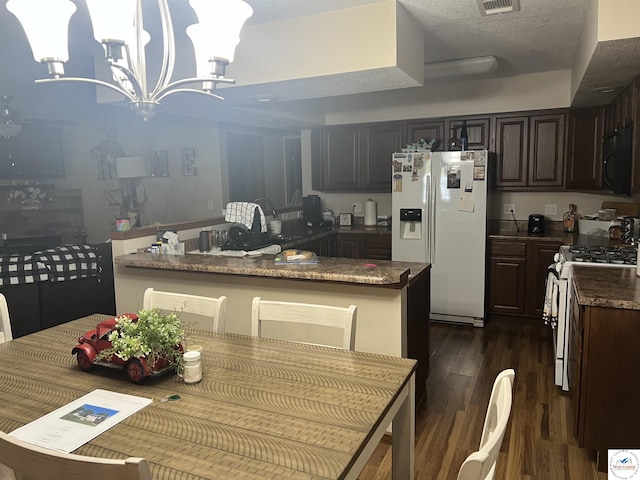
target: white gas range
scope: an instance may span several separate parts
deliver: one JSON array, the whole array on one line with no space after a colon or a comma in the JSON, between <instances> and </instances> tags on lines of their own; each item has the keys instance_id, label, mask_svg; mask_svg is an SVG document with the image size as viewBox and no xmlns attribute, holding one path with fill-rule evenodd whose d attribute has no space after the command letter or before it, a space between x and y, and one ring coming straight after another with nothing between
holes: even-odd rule
<instances>
[{"instance_id":1,"label":"white gas range","mask_svg":"<svg viewBox=\"0 0 640 480\"><path fill-rule=\"evenodd\" d=\"M547 284L543 314L545 322L551 325L553 332L555 355L555 384L561 387L565 392L569 390L568 370L567 360L569 356L569 319L572 313L571 309L573 292L572 269L573 264L618 268L635 268L637 257L637 248L627 245L614 247L608 246L591 246L562 246L559 253L554 256L555 261L548 269Z\"/></svg>"}]
</instances>

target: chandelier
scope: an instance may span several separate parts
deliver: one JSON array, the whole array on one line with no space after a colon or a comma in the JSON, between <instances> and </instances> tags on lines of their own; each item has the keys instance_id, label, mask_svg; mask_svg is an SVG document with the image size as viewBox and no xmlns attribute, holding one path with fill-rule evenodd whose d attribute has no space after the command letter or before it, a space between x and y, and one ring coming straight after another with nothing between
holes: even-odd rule
<instances>
[{"instance_id":1,"label":"chandelier","mask_svg":"<svg viewBox=\"0 0 640 480\"><path fill-rule=\"evenodd\" d=\"M199 23L188 26L186 32L193 44L196 64L196 77L172 80L175 60L175 40L168 0L157 0L162 28L163 44L162 62L157 83L151 90L147 84L147 69L145 55L145 47L151 36L144 30L142 0L85 0L93 28L94 38L103 46L107 65L111 70L113 83L92 78L64 76L64 63L69 60L68 43L69 20L77 8L71 0L9 0L6 8L17 17L24 29L36 61L47 65L50 78L36 80L36 83L67 82L86 82L113 90L127 98L133 110L146 120L154 115L156 108L165 97L177 93L196 93L220 100L224 99L213 91L218 83L236 83L231 79L225 78L226 67L233 59L241 28L245 22L253 13L252 8L242 0L189 0L189 4L196 14Z\"/></svg>"}]
</instances>

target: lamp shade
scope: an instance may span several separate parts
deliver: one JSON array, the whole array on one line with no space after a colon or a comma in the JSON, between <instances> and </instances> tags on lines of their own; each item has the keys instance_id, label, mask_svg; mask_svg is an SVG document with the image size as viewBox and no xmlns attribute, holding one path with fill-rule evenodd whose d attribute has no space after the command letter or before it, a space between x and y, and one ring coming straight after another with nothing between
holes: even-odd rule
<instances>
[{"instance_id":1,"label":"lamp shade","mask_svg":"<svg viewBox=\"0 0 640 480\"><path fill-rule=\"evenodd\" d=\"M114 40L124 42L129 44L131 39L135 37L135 28L134 21L136 10L137 0L86 0L87 7L89 12L93 28L94 38L100 43L104 40Z\"/></svg>"},{"instance_id":2,"label":"lamp shade","mask_svg":"<svg viewBox=\"0 0 640 480\"><path fill-rule=\"evenodd\" d=\"M144 177L147 175L144 157L140 156L133 156L129 157L116 157L116 166L117 178L121 179L128 178L137 178Z\"/></svg>"},{"instance_id":3,"label":"lamp shade","mask_svg":"<svg viewBox=\"0 0 640 480\"><path fill-rule=\"evenodd\" d=\"M34 58L38 63L47 60L54 60L64 62L69 60L68 45L68 28L71 15L76 11L76 7L70 0L9 0L6 5L7 9L15 15L21 23L30 44Z\"/></svg>"},{"instance_id":4,"label":"lamp shade","mask_svg":"<svg viewBox=\"0 0 640 480\"><path fill-rule=\"evenodd\" d=\"M222 0L214 3L209 0L190 0L190 4L198 16L199 24L187 26L187 33L193 43L196 57L196 61L199 77L203 74L207 77L211 70L210 63L213 59L224 59L230 63L234 60L235 49L239 41L239 34L245 22L253 13L253 9L242 0Z\"/></svg>"}]
</instances>

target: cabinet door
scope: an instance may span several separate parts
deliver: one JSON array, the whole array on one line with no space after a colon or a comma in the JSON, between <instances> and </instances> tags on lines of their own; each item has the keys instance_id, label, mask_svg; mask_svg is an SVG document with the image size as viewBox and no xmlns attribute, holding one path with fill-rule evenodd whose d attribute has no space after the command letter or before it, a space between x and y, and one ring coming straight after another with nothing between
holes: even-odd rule
<instances>
[{"instance_id":1,"label":"cabinet door","mask_svg":"<svg viewBox=\"0 0 640 480\"><path fill-rule=\"evenodd\" d=\"M447 139L444 134L445 130L445 121L424 121L422 122L410 122L406 124L407 136L407 143L414 143L422 139L428 140L435 139L440 140L435 150L442 150L446 149L446 143Z\"/></svg>"},{"instance_id":2,"label":"cabinet door","mask_svg":"<svg viewBox=\"0 0 640 480\"><path fill-rule=\"evenodd\" d=\"M337 256L345 258L362 258L361 240L362 236L357 234L345 234L339 233L337 239Z\"/></svg>"},{"instance_id":3,"label":"cabinet door","mask_svg":"<svg viewBox=\"0 0 640 480\"><path fill-rule=\"evenodd\" d=\"M600 189L602 185L602 154L605 112L604 107L576 109L569 112L566 184L566 189Z\"/></svg>"},{"instance_id":4,"label":"cabinet door","mask_svg":"<svg viewBox=\"0 0 640 480\"><path fill-rule=\"evenodd\" d=\"M317 255L321 255L320 252L320 241L318 240L311 240L313 241L306 242L295 247L297 249L310 251L316 253Z\"/></svg>"},{"instance_id":5,"label":"cabinet door","mask_svg":"<svg viewBox=\"0 0 640 480\"><path fill-rule=\"evenodd\" d=\"M324 191L323 172L323 167L324 163L323 154L323 130L319 128L311 130L310 146L311 148L311 165L312 189L318 191Z\"/></svg>"},{"instance_id":6,"label":"cabinet door","mask_svg":"<svg viewBox=\"0 0 640 480\"><path fill-rule=\"evenodd\" d=\"M391 192L391 169L392 153L402 151L403 127L400 123L389 124L371 125L360 128L360 160L361 172L360 191L367 192Z\"/></svg>"},{"instance_id":7,"label":"cabinet door","mask_svg":"<svg viewBox=\"0 0 640 480\"><path fill-rule=\"evenodd\" d=\"M581 411L581 397L582 383L581 381L582 371L583 339L584 327L584 309L577 302L577 297L575 289L572 296L572 302L571 315L569 318L569 339L568 366L567 368L571 406L573 411L572 419L573 421L573 432L578 440L578 444L582 446L584 442L584 424L580 421Z\"/></svg>"},{"instance_id":8,"label":"cabinet door","mask_svg":"<svg viewBox=\"0 0 640 480\"><path fill-rule=\"evenodd\" d=\"M547 269L553 262L554 255L559 252L560 246L560 242L531 242L527 248L528 253L527 256L528 261L527 270L527 282L526 291L527 295L526 306L526 314L540 318L542 314L542 309L544 300L547 274Z\"/></svg>"},{"instance_id":9,"label":"cabinet door","mask_svg":"<svg viewBox=\"0 0 640 480\"><path fill-rule=\"evenodd\" d=\"M391 260L391 235L381 234L367 234L364 239L364 258L383 260Z\"/></svg>"},{"instance_id":10,"label":"cabinet door","mask_svg":"<svg viewBox=\"0 0 640 480\"><path fill-rule=\"evenodd\" d=\"M565 113L543 115L530 117L529 142L528 181L529 186L557 187L563 187L563 173L565 150Z\"/></svg>"},{"instance_id":11,"label":"cabinet door","mask_svg":"<svg viewBox=\"0 0 640 480\"><path fill-rule=\"evenodd\" d=\"M319 239L319 249L317 253L320 256L333 257L337 257L337 244L336 235L331 236L326 238Z\"/></svg>"},{"instance_id":12,"label":"cabinet door","mask_svg":"<svg viewBox=\"0 0 640 480\"><path fill-rule=\"evenodd\" d=\"M448 135L447 140L454 137L459 139L463 122L466 119L468 138L468 150L477 150L490 149L490 118L476 118L447 120L447 129Z\"/></svg>"},{"instance_id":13,"label":"cabinet door","mask_svg":"<svg viewBox=\"0 0 640 480\"><path fill-rule=\"evenodd\" d=\"M505 258L491 257L489 266L490 278L490 288L489 309L491 313L510 314L524 314L525 310L526 258Z\"/></svg>"},{"instance_id":14,"label":"cabinet door","mask_svg":"<svg viewBox=\"0 0 640 480\"><path fill-rule=\"evenodd\" d=\"M357 126L343 126L339 127L329 127L324 130L322 150L323 166L323 191L351 192L358 191L360 187L359 135Z\"/></svg>"},{"instance_id":15,"label":"cabinet door","mask_svg":"<svg viewBox=\"0 0 640 480\"><path fill-rule=\"evenodd\" d=\"M496 118L496 144L495 149L496 157L496 172L495 183L496 187L522 187L527 185L528 145L528 139L529 119L525 116L520 117L500 117Z\"/></svg>"},{"instance_id":16,"label":"cabinet door","mask_svg":"<svg viewBox=\"0 0 640 480\"><path fill-rule=\"evenodd\" d=\"M634 131L632 149L632 183L631 192L634 196L640 193L640 79L634 82L635 94L633 100L635 104L634 115L635 116L634 123ZM609 131L606 129L605 133Z\"/></svg>"}]
</instances>

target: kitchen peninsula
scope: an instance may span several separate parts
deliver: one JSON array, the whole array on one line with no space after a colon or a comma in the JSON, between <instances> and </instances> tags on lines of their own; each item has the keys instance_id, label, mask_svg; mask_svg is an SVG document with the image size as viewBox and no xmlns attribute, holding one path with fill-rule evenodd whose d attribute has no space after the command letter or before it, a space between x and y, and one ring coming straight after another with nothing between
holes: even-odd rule
<instances>
[{"instance_id":1,"label":"kitchen peninsula","mask_svg":"<svg viewBox=\"0 0 640 480\"><path fill-rule=\"evenodd\" d=\"M227 297L226 332L248 335L251 330L251 302L255 295L271 300L292 301L340 306L356 305L358 309L356 324L356 350L366 352L418 359L419 363L416 376L416 404L423 397L428 373L429 347L428 326L429 304L429 264L329 257L320 257L317 265L275 265L274 255L242 257L225 257L195 254L177 255L152 254L141 248L151 243L148 238L113 239L114 259L114 280L118 313L136 311L142 308L143 293L146 288L217 297L223 295ZM180 238L195 238L198 231L196 227L189 232L180 232Z\"/></svg>"}]
</instances>

